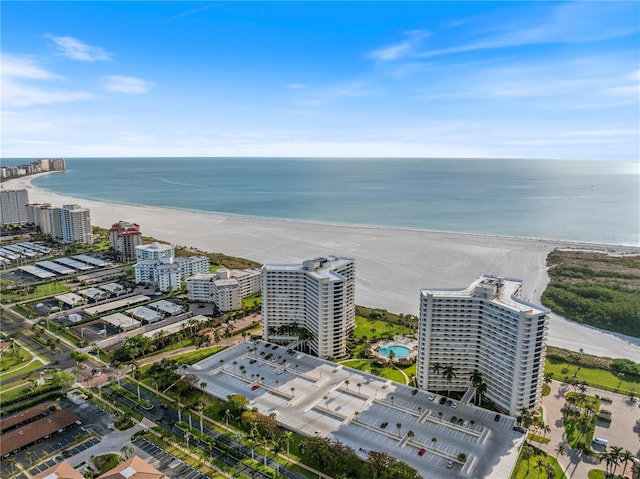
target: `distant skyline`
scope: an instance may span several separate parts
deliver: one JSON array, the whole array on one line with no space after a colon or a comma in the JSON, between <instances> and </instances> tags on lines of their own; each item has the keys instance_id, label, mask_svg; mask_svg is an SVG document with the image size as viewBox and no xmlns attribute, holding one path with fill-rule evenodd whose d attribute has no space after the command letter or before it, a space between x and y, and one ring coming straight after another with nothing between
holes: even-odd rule
<instances>
[{"instance_id":1,"label":"distant skyline","mask_svg":"<svg viewBox=\"0 0 640 479\"><path fill-rule=\"evenodd\" d=\"M640 160L640 5L636 2L61 2L1 2L2 127L0 152L3 158L159 156L446 157Z\"/></svg>"}]
</instances>

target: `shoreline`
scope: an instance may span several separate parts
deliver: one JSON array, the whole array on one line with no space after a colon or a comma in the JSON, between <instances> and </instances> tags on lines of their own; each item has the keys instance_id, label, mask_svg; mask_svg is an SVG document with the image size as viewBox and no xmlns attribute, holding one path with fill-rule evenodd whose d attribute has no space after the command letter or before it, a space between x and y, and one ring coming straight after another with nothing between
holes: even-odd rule
<instances>
[{"instance_id":1,"label":"shoreline","mask_svg":"<svg viewBox=\"0 0 640 479\"><path fill-rule=\"evenodd\" d=\"M400 232L417 232L431 234L454 235L482 238L508 239L552 243L567 248L606 252L610 251L629 250L634 252L630 254L640 254L640 245L592 242L565 239L483 233L475 233L444 230L425 229L406 226L393 226L352 223L354 224L327 221L285 218L265 216L256 216L233 213L148 205L68 196L63 194L47 190L32 184L31 180L38 177L61 172L51 171L21 177L5 181L11 188L14 181L24 184L23 188L52 195L56 195L62 198L73 198L75 202L90 202L115 205L123 207L163 210L168 211L244 219L254 221L266 221L290 223L294 225L299 224L307 224L319 226L340 227L356 229L379 229Z\"/></svg>"},{"instance_id":2,"label":"shoreline","mask_svg":"<svg viewBox=\"0 0 640 479\"><path fill-rule=\"evenodd\" d=\"M347 256L356 258L356 303L397 313L418 314L419 288L464 288L481 274L488 274L523 279L523 298L538 304L549 279L546 272L546 256L555 248L587 249L639 255L640 247L543 239L408 229L361 225L349 225L265 218L105 202L76 198L46 191L32 185L31 180L41 174L9 180L3 183L4 188L28 189L30 203L47 202L57 206L69 203L78 203L91 210L92 224L107 228L121 219L138 223L143 234L176 244L250 259L263 263L297 263L310 258L330 254ZM551 314L548 344L576 351L582 347L586 352L600 356L640 358L640 338L633 338L587 327Z\"/></svg>"}]
</instances>

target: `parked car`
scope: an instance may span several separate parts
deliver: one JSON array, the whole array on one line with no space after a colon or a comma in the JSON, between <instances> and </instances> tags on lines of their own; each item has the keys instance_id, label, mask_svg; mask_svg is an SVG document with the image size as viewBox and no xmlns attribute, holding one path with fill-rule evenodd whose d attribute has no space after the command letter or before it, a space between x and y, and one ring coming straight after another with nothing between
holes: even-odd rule
<instances>
[{"instance_id":1,"label":"parked car","mask_svg":"<svg viewBox=\"0 0 640 479\"><path fill-rule=\"evenodd\" d=\"M454 401L453 401L451 405L451 407L455 409L456 408L458 407L458 403Z\"/></svg>"},{"instance_id":2,"label":"parked car","mask_svg":"<svg viewBox=\"0 0 640 479\"><path fill-rule=\"evenodd\" d=\"M500 414L497 414L494 416L494 420L495 422L499 422L501 418Z\"/></svg>"},{"instance_id":3,"label":"parked car","mask_svg":"<svg viewBox=\"0 0 640 479\"><path fill-rule=\"evenodd\" d=\"M447 399L444 397L442 397L439 402L439 404L443 405L444 404L446 403Z\"/></svg>"},{"instance_id":4,"label":"parked car","mask_svg":"<svg viewBox=\"0 0 640 479\"><path fill-rule=\"evenodd\" d=\"M423 456L425 454L426 450L424 448L420 448L418 452L419 457L420 456Z\"/></svg>"},{"instance_id":5,"label":"parked car","mask_svg":"<svg viewBox=\"0 0 640 479\"><path fill-rule=\"evenodd\" d=\"M256 359L252 359L248 362L251 364L253 364L257 362L257 361Z\"/></svg>"},{"instance_id":6,"label":"parked car","mask_svg":"<svg viewBox=\"0 0 640 479\"><path fill-rule=\"evenodd\" d=\"M418 392L418 390L416 389L414 389L411 394L415 396Z\"/></svg>"},{"instance_id":7,"label":"parked car","mask_svg":"<svg viewBox=\"0 0 640 479\"><path fill-rule=\"evenodd\" d=\"M450 460L449 460L446 465L447 468L450 469L453 467L453 462Z\"/></svg>"},{"instance_id":8,"label":"parked car","mask_svg":"<svg viewBox=\"0 0 640 479\"><path fill-rule=\"evenodd\" d=\"M433 394L429 394L428 399L428 400L433 401L435 399L435 395Z\"/></svg>"},{"instance_id":9,"label":"parked car","mask_svg":"<svg viewBox=\"0 0 640 479\"><path fill-rule=\"evenodd\" d=\"M166 410L168 409L168 405L163 403L161 404L160 405L161 409Z\"/></svg>"},{"instance_id":10,"label":"parked car","mask_svg":"<svg viewBox=\"0 0 640 479\"><path fill-rule=\"evenodd\" d=\"M385 429L388 425L388 421L387 423L386 421L382 423L380 427L383 429Z\"/></svg>"},{"instance_id":11,"label":"parked car","mask_svg":"<svg viewBox=\"0 0 640 479\"><path fill-rule=\"evenodd\" d=\"M252 391L254 391L258 389L259 389L260 386L258 384L254 384L251 388Z\"/></svg>"},{"instance_id":12,"label":"parked car","mask_svg":"<svg viewBox=\"0 0 640 479\"><path fill-rule=\"evenodd\" d=\"M445 405L447 406L451 406L452 404L452 400L448 399L447 401L446 399Z\"/></svg>"}]
</instances>

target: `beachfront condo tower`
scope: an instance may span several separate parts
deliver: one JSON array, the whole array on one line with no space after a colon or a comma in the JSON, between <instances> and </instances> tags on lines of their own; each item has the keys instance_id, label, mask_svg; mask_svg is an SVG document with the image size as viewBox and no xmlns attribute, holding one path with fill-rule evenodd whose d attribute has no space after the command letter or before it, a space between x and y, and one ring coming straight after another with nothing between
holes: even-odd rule
<instances>
[{"instance_id":1,"label":"beachfront condo tower","mask_svg":"<svg viewBox=\"0 0 640 479\"><path fill-rule=\"evenodd\" d=\"M132 261L137 259L136 251L136 247L142 245L142 234L138 224L132 223L125 221L120 221L112 225L109 232L110 249L115 254L117 259L121 261Z\"/></svg>"},{"instance_id":2,"label":"beachfront condo tower","mask_svg":"<svg viewBox=\"0 0 640 479\"><path fill-rule=\"evenodd\" d=\"M28 199L28 194L27 190L22 189L20 190L0 190L0 224L4 225L19 224L26 224L28 221L28 213L27 209Z\"/></svg>"},{"instance_id":3,"label":"beachfront condo tower","mask_svg":"<svg viewBox=\"0 0 640 479\"><path fill-rule=\"evenodd\" d=\"M301 264L265 264L262 269L262 291L263 339L281 344L294 344L302 337L296 328L303 328L312 335L305 341L311 352L323 359L344 357L347 353L347 338L355 326L355 260L351 258L328 256L305 261Z\"/></svg>"},{"instance_id":4,"label":"beachfront condo tower","mask_svg":"<svg viewBox=\"0 0 640 479\"><path fill-rule=\"evenodd\" d=\"M531 411L540 405L545 360L549 310L527 302L520 298L522 284L520 280L482 276L465 289L420 289L419 347L417 371L417 380L419 388L435 391L465 391L472 383L475 370L479 372L486 387L483 397L508 414L517 416L523 408Z\"/></svg>"},{"instance_id":5,"label":"beachfront condo tower","mask_svg":"<svg viewBox=\"0 0 640 479\"><path fill-rule=\"evenodd\" d=\"M71 204L60 207L49 208L50 219L51 235L53 239L66 243L71 243L90 244L93 242L90 213L89 209L83 208L76 204Z\"/></svg>"}]
</instances>

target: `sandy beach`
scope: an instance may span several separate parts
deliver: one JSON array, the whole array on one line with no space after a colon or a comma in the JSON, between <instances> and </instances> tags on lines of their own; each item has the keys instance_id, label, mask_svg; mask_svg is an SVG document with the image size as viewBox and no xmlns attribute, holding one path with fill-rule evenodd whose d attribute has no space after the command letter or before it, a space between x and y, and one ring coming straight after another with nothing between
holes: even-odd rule
<instances>
[{"instance_id":1,"label":"sandy beach","mask_svg":"<svg viewBox=\"0 0 640 479\"><path fill-rule=\"evenodd\" d=\"M590 245L558 241L371 227L358 227L245 217L116 204L70 198L36 188L29 182L33 176L5 182L4 189L28 189L30 203L46 202L56 205L78 203L91 210L92 225L108 228L119 219L139 223L143 234L180 245L247 258L263 263L288 263L328 254L355 257L357 271L356 304L382 308L398 313L418 314L419 289L425 287L442 288L466 286L482 273L524 279L524 297L537 303L548 281L545 264L546 255L556 247L568 247L609 250L640 253L640 248ZM574 350L581 348L591 354L640 360L640 340L579 325L552 314L548 343L552 345Z\"/></svg>"}]
</instances>

